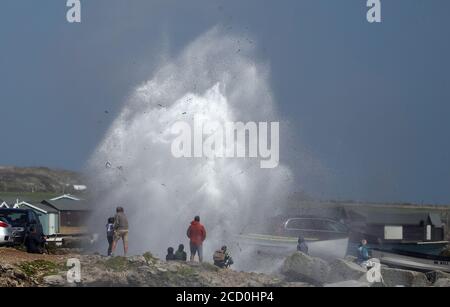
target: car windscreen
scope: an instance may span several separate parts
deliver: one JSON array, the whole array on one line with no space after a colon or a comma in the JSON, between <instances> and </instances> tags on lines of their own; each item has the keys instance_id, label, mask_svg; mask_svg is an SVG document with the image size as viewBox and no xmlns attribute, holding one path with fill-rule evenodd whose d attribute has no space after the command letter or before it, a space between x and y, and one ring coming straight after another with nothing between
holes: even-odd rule
<instances>
[{"instance_id":1,"label":"car windscreen","mask_svg":"<svg viewBox=\"0 0 450 307\"><path fill-rule=\"evenodd\" d=\"M336 222L330 222L330 225L334 230L338 232L347 233L348 231L348 227L346 225Z\"/></svg>"},{"instance_id":2,"label":"car windscreen","mask_svg":"<svg viewBox=\"0 0 450 307\"><path fill-rule=\"evenodd\" d=\"M14 227L22 227L26 225L27 223L27 212L19 211L0 211L0 218L6 219L7 223L8 223Z\"/></svg>"},{"instance_id":3,"label":"car windscreen","mask_svg":"<svg viewBox=\"0 0 450 307\"><path fill-rule=\"evenodd\" d=\"M314 224L314 220L310 219L300 218L295 218L289 220L286 225L286 229L293 230L315 230L316 228Z\"/></svg>"}]
</instances>

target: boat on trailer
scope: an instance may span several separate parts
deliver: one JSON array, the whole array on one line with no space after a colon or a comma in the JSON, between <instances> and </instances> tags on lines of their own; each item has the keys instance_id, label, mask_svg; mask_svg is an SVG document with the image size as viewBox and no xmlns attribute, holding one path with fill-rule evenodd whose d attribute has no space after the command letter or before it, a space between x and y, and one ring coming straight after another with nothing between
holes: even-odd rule
<instances>
[{"instance_id":1,"label":"boat on trailer","mask_svg":"<svg viewBox=\"0 0 450 307\"><path fill-rule=\"evenodd\" d=\"M425 272L436 271L441 271L450 273L450 257L430 254L427 254L409 251L392 249L388 250L373 248L371 250L373 258L379 259L381 263L389 266ZM427 244L426 242L421 244Z\"/></svg>"},{"instance_id":2,"label":"boat on trailer","mask_svg":"<svg viewBox=\"0 0 450 307\"><path fill-rule=\"evenodd\" d=\"M371 252L373 258L378 258L381 263L389 266L403 268L420 271L433 271L437 270L450 272L450 257L444 253L448 248L449 241L447 241L446 228L443 218L440 214L433 212L397 212L393 213L376 211L363 214L357 214L354 212L350 215L354 218L350 222L350 239L348 251L348 255L358 256L358 247L363 239L369 242L367 246Z\"/></svg>"}]
</instances>

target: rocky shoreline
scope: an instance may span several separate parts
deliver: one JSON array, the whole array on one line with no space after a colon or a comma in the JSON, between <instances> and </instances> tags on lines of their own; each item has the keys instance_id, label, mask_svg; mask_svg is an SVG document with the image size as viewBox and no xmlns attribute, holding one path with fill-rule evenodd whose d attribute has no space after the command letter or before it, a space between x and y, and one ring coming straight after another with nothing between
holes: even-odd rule
<instances>
[{"instance_id":1,"label":"rocky shoreline","mask_svg":"<svg viewBox=\"0 0 450 307\"><path fill-rule=\"evenodd\" d=\"M316 286L331 287L450 287L450 274L438 271L426 273L389 267L381 265L380 272L380 282L369 282L367 276L367 270L354 262L355 258L338 259L329 263L321 259L312 257L298 252L293 254L285 260L281 270L287 281L301 281L310 283Z\"/></svg>"},{"instance_id":2,"label":"rocky shoreline","mask_svg":"<svg viewBox=\"0 0 450 307\"><path fill-rule=\"evenodd\" d=\"M98 286L119 287L313 287L450 287L450 274L442 272L431 272L427 274L413 271L390 268L382 266L381 271L383 278L381 283L368 283L366 270L356 264L350 259L338 259L330 263L318 258L310 257L297 251L285 260L278 276L265 274L246 272L239 272L229 269L220 269L208 263L192 263L168 262L160 260L147 253L139 256L110 258L98 255L80 255L75 257L80 260L81 268L81 282L76 284L67 282L67 268L63 262L53 262L49 260L35 260L13 264L0 264L0 287L94 287Z\"/></svg>"}]
</instances>

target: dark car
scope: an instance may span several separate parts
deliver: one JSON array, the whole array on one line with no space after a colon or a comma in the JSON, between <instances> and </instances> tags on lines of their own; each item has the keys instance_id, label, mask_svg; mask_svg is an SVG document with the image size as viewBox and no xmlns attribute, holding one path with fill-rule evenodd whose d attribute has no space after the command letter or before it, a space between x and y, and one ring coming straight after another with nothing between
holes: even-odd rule
<instances>
[{"instance_id":1,"label":"dark car","mask_svg":"<svg viewBox=\"0 0 450 307\"><path fill-rule=\"evenodd\" d=\"M283 219L276 231L277 235L289 237L303 237L307 240L329 240L345 238L349 236L349 229L345 224L329 218L309 216L302 216L300 217L292 217Z\"/></svg>"},{"instance_id":2,"label":"dark car","mask_svg":"<svg viewBox=\"0 0 450 307\"><path fill-rule=\"evenodd\" d=\"M27 237L30 233L31 230L35 231L35 235L39 236L43 236L43 228L40 222L39 217L33 210L27 209L0 209L0 220L4 220L8 222L12 227L12 244L24 244Z\"/></svg>"}]
</instances>

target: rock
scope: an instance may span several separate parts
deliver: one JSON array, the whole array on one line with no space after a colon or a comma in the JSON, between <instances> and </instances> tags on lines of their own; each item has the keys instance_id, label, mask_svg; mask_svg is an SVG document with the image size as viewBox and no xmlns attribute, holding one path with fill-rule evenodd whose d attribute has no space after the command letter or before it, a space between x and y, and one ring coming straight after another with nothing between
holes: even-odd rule
<instances>
[{"instance_id":1,"label":"rock","mask_svg":"<svg viewBox=\"0 0 450 307\"><path fill-rule=\"evenodd\" d=\"M324 287L371 287L371 284L368 282L357 280L347 280L345 281L337 282L335 283L325 284Z\"/></svg>"},{"instance_id":2,"label":"rock","mask_svg":"<svg viewBox=\"0 0 450 307\"><path fill-rule=\"evenodd\" d=\"M437 280L433 285L435 287L450 287L450 279L448 278L441 278Z\"/></svg>"},{"instance_id":3,"label":"rock","mask_svg":"<svg viewBox=\"0 0 450 307\"><path fill-rule=\"evenodd\" d=\"M8 264L1 264L0 267L0 272L2 272L13 271L14 269L14 267Z\"/></svg>"},{"instance_id":4,"label":"rock","mask_svg":"<svg viewBox=\"0 0 450 307\"><path fill-rule=\"evenodd\" d=\"M51 287L61 287L66 286L67 282L61 275L51 275L49 276L45 276L43 279L43 283Z\"/></svg>"},{"instance_id":5,"label":"rock","mask_svg":"<svg viewBox=\"0 0 450 307\"><path fill-rule=\"evenodd\" d=\"M301 282L288 282L283 285L283 286L288 287L302 288L303 287L313 287L312 285L307 283Z\"/></svg>"},{"instance_id":6,"label":"rock","mask_svg":"<svg viewBox=\"0 0 450 307\"><path fill-rule=\"evenodd\" d=\"M348 261L343 259L338 259L330 264L330 272L328 276L327 283L334 283L344 281L359 280L367 275L367 270L359 265L353 262Z\"/></svg>"},{"instance_id":7,"label":"rock","mask_svg":"<svg viewBox=\"0 0 450 307\"><path fill-rule=\"evenodd\" d=\"M385 268L381 267L381 273L383 280L385 286L390 287L402 287L400 286L409 287L425 287L431 284L428 280L425 274L420 272L406 270L391 268Z\"/></svg>"},{"instance_id":8,"label":"rock","mask_svg":"<svg viewBox=\"0 0 450 307\"><path fill-rule=\"evenodd\" d=\"M262 287L261 283L258 282L254 280L252 280L248 281L245 285L247 287Z\"/></svg>"},{"instance_id":9,"label":"rock","mask_svg":"<svg viewBox=\"0 0 450 307\"><path fill-rule=\"evenodd\" d=\"M450 257L450 247L448 247L440 253L440 256L445 257Z\"/></svg>"},{"instance_id":10,"label":"rock","mask_svg":"<svg viewBox=\"0 0 450 307\"><path fill-rule=\"evenodd\" d=\"M149 273L151 274L152 273L152 269L149 266L145 265L144 266L140 266L136 268L137 272L146 274Z\"/></svg>"},{"instance_id":11,"label":"rock","mask_svg":"<svg viewBox=\"0 0 450 307\"><path fill-rule=\"evenodd\" d=\"M293 254L284 261L281 271L284 275L293 281L302 281L314 284L322 284L326 283L330 269L329 265L323 260L319 258L312 257L300 252L296 252Z\"/></svg>"},{"instance_id":12,"label":"rock","mask_svg":"<svg viewBox=\"0 0 450 307\"><path fill-rule=\"evenodd\" d=\"M427 273L426 274L427 278L433 283L440 279L450 279L450 274L440 271L435 271Z\"/></svg>"},{"instance_id":13,"label":"rock","mask_svg":"<svg viewBox=\"0 0 450 307\"><path fill-rule=\"evenodd\" d=\"M175 273L178 272L179 268L175 266L170 266L166 269L170 272L171 272Z\"/></svg>"},{"instance_id":14,"label":"rock","mask_svg":"<svg viewBox=\"0 0 450 307\"><path fill-rule=\"evenodd\" d=\"M29 286L33 285L33 280L25 275L21 269L8 264L0 264L0 287L20 287Z\"/></svg>"},{"instance_id":15,"label":"rock","mask_svg":"<svg viewBox=\"0 0 450 307\"><path fill-rule=\"evenodd\" d=\"M450 273L448 273L440 271L435 271L436 280L443 278L446 279L450 279Z\"/></svg>"},{"instance_id":16,"label":"rock","mask_svg":"<svg viewBox=\"0 0 450 307\"><path fill-rule=\"evenodd\" d=\"M14 272L14 277L21 280L26 280L27 278L27 277L21 270L17 269Z\"/></svg>"},{"instance_id":17,"label":"rock","mask_svg":"<svg viewBox=\"0 0 450 307\"><path fill-rule=\"evenodd\" d=\"M139 266L147 264L147 261L145 257L143 256L131 256L133 257L128 257L127 259L130 264L139 265Z\"/></svg>"},{"instance_id":18,"label":"rock","mask_svg":"<svg viewBox=\"0 0 450 307\"><path fill-rule=\"evenodd\" d=\"M345 260L349 262L356 262L356 261L358 258L354 256L350 255L346 255L344 259Z\"/></svg>"},{"instance_id":19,"label":"rock","mask_svg":"<svg viewBox=\"0 0 450 307\"><path fill-rule=\"evenodd\" d=\"M132 287L142 287L146 285L146 281L145 280L139 273L135 272L131 272L126 276L127 280L127 284Z\"/></svg>"}]
</instances>

